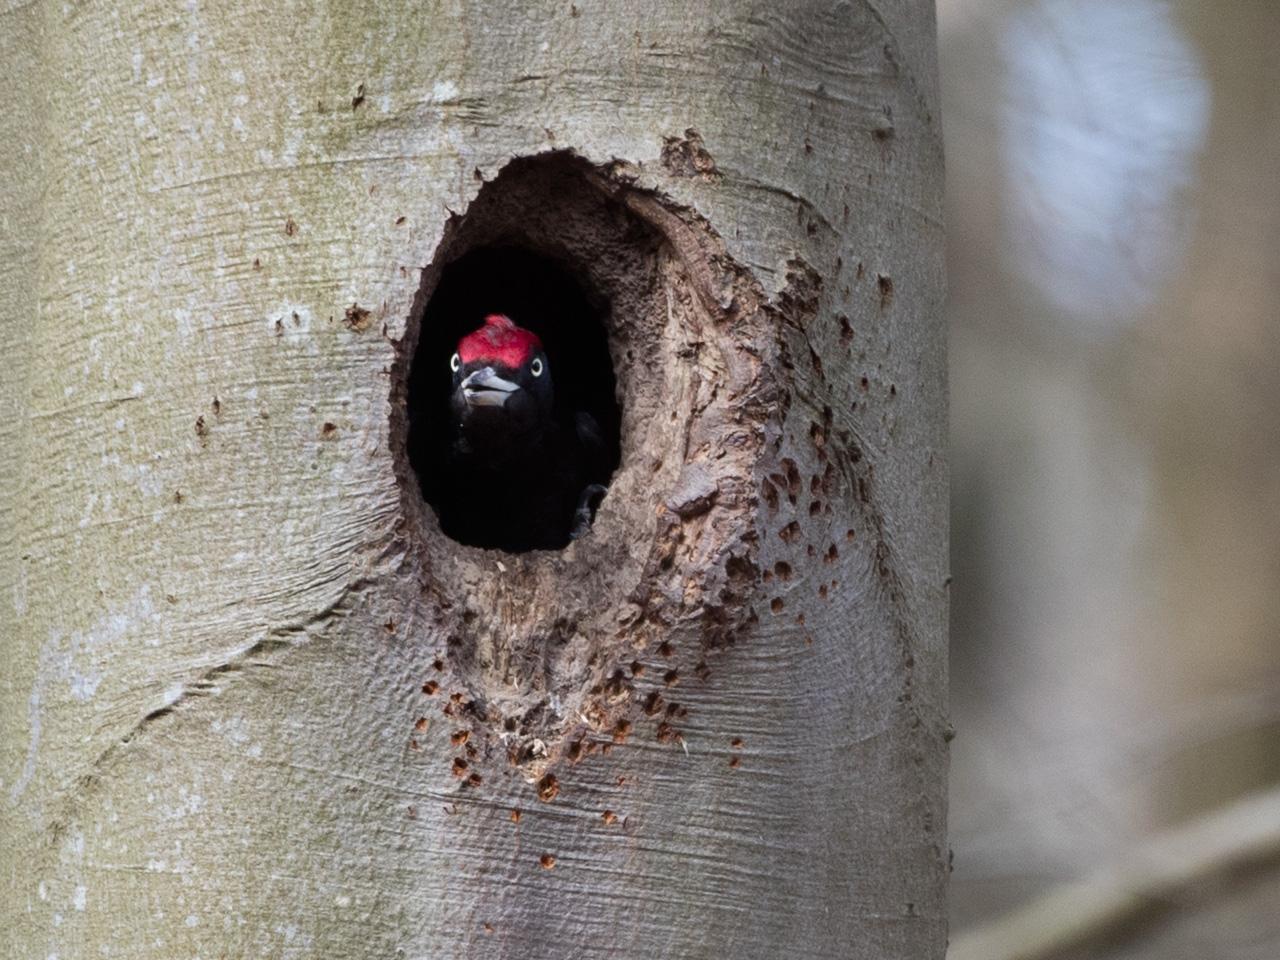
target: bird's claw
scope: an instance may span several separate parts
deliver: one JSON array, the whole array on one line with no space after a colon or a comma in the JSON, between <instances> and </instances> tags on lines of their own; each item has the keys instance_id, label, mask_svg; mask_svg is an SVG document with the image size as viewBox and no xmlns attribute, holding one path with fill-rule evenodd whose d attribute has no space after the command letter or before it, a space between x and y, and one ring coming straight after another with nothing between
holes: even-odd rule
<instances>
[{"instance_id":1,"label":"bird's claw","mask_svg":"<svg viewBox=\"0 0 1280 960\"><path fill-rule=\"evenodd\" d=\"M579 539L590 530L596 511L606 491L606 486L599 484L590 484L582 491L574 517L574 521L570 536L571 540Z\"/></svg>"}]
</instances>

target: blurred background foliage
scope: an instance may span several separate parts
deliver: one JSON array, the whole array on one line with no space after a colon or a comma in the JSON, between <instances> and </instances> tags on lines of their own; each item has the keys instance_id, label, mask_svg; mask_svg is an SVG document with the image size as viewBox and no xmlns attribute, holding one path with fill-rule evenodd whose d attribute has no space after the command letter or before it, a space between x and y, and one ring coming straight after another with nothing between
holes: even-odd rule
<instances>
[{"instance_id":1,"label":"blurred background foliage","mask_svg":"<svg viewBox=\"0 0 1280 960\"><path fill-rule=\"evenodd\" d=\"M1267 844L1270 809L1280 789L1280 0L938 0L948 182L953 479L952 743L951 804L953 956L1280 958L1280 858ZM997 949L978 932L1003 929L1066 886L1102 889L1100 877L1155 848L1166 857L1204 860L1195 829L1224 815L1220 825L1260 850L1161 894L1092 946ZM1071 908L1062 900L1048 916L1060 921Z\"/></svg>"}]
</instances>

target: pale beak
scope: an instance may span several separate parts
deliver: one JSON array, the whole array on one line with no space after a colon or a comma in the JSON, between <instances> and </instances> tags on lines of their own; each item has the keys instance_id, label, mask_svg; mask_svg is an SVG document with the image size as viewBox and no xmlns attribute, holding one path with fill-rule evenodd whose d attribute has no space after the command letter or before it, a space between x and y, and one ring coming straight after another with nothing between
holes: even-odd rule
<instances>
[{"instance_id":1,"label":"pale beak","mask_svg":"<svg viewBox=\"0 0 1280 960\"><path fill-rule=\"evenodd\" d=\"M511 394L520 389L520 386L499 376L492 367L484 367L471 373L463 380L461 385L466 403L472 407L487 406L504 406Z\"/></svg>"}]
</instances>

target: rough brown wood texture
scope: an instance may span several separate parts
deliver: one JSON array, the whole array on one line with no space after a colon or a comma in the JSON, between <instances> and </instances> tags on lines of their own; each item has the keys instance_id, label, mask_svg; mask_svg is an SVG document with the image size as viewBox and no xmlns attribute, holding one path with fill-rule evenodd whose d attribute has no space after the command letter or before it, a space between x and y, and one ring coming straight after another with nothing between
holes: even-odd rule
<instances>
[{"instance_id":1,"label":"rough brown wood texture","mask_svg":"<svg viewBox=\"0 0 1280 960\"><path fill-rule=\"evenodd\" d=\"M0 58L10 66L8 107L0 115L0 315L8 357L0 383L0 643L0 923L13 957L638 958L941 958L945 939L945 381L941 321L941 160L931 3L495 3L278 5L268 10L134 3L124 7L29 4L0 12ZM516 240L564 256L614 305L607 324L624 410L624 459L591 535L559 553L506 556L452 545L419 499L402 449L404 377L440 260L512 231Z\"/></svg>"}]
</instances>

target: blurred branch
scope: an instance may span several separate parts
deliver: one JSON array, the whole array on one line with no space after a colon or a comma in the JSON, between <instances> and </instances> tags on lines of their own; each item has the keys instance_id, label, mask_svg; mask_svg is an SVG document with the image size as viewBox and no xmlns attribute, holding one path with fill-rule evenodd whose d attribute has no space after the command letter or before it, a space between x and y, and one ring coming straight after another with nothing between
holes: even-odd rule
<instances>
[{"instance_id":1,"label":"blurred branch","mask_svg":"<svg viewBox=\"0 0 1280 960\"><path fill-rule=\"evenodd\" d=\"M1028 905L958 937L949 950L948 960L1055 960L1068 952L1104 940L1123 926L1152 919L1172 907L1180 894L1201 883L1225 880L1245 869L1280 860L1280 787L1251 796L1162 835L1137 850L1122 862L1085 880L1065 885Z\"/></svg>"}]
</instances>

